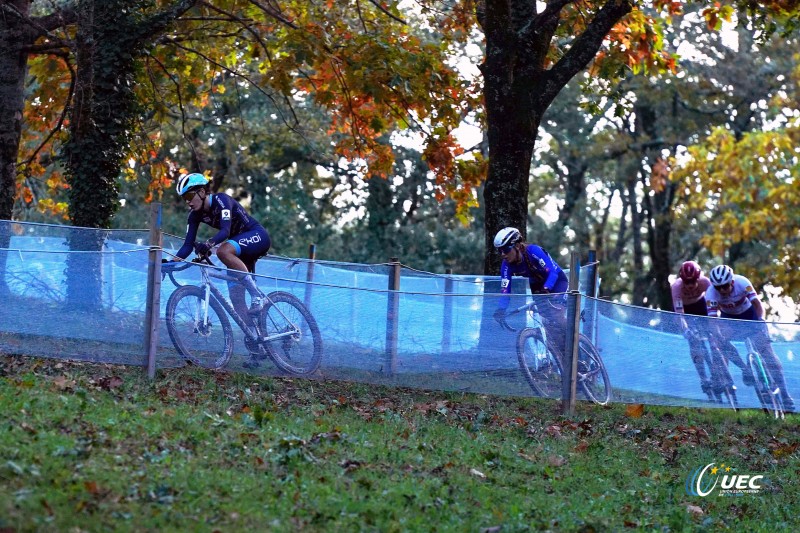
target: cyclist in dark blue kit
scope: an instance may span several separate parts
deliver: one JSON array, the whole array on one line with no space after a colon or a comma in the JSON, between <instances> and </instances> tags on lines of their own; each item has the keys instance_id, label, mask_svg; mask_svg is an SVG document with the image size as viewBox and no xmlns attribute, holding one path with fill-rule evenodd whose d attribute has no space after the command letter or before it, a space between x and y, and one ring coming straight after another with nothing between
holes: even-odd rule
<instances>
[{"instance_id":1,"label":"cyclist in dark blue kit","mask_svg":"<svg viewBox=\"0 0 800 533\"><path fill-rule=\"evenodd\" d=\"M269 251L271 244L270 236L264 227L255 219L235 200L225 193L212 194L209 190L209 181L203 174L193 173L179 177L177 185L177 192L190 207L186 238L176 255L178 259L182 260L189 256L193 249L198 256L207 256L213 247L219 245L215 254L229 270L254 273L257 259ZM262 302L257 299L259 292L251 275L241 274L238 282L227 282L231 301L238 314L244 319L260 310ZM201 222L219 230L214 236L203 242L195 243L199 226ZM248 309L245 296L246 289L254 300L252 307Z\"/></svg>"},{"instance_id":2,"label":"cyclist in dark blue kit","mask_svg":"<svg viewBox=\"0 0 800 533\"><path fill-rule=\"evenodd\" d=\"M506 227L498 232L494 240L494 246L502 256L501 273L501 293L506 295L511 293L511 279L514 275L528 277L532 294L566 293L569 289L569 282L565 273L544 249L534 244L528 244L523 241L520 231L512 227ZM550 299L547 304L539 306L540 312L554 334L557 345L562 350L566 337L566 319L563 299ZM506 296L501 298L493 317L503 325L510 298Z\"/></svg>"}]
</instances>

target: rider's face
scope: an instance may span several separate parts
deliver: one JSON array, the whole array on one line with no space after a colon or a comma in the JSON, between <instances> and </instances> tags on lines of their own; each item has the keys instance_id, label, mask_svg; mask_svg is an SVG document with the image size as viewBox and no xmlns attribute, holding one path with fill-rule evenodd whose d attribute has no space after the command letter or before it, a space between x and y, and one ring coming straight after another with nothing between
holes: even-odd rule
<instances>
[{"instance_id":1,"label":"rider's face","mask_svg":"<svg viewBox=\"0 0 800 533\"><path fill-rule=\"evenodd\" d=\"M715 288L724 296L726 296L732 291L733 287L733 281L722 286L716 286Z\"/></svg>"},{"instance_id":2,"label":"rider's face","mask_svg":"<svg viewBox=\"0 0 800 533\"><path fill-rule=\"evenodd\" d=\"M183 195L183 199L192 211L198 211L202 209L205 198L205 193L201 190L196 191L190 191Z\"/></svg>"},{"instance_id":3,"label":"rider's face","mask_svg":"<svg viewBox=\"0 0 800 533\"><path fill-rule=\"evenodd\" d=\"M520 262L522 258L516 246L514 246L509 250L505 253L501 252L501 258L509 264L516 264Z\"/></svg>"}]
</instances>

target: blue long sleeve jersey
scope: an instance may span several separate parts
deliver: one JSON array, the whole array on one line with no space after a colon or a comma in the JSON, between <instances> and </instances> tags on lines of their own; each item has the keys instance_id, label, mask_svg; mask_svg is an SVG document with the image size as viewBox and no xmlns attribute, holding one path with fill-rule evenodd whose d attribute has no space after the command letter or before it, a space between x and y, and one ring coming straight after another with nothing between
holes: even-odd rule
<instances>
[{"instance_id":1,"label":"blue long sleeve jersey","mask_svg":"<svg viewBox=\"0 0 800 533\"><path fill-rule=\"evenodd\" d=\"M259 222L251 216L247 212L239 203L224 192L210 195L210 210L190 211L185 241L176 255L184 260L192 252L199 225L202 222L220 231L209 240L215 245L223 242L232 237L260 226Z\"/></svg>"},{"instance_id":2,"label":"blue long sleeve jersey","mask_svg":"<svg viewBox=\"0 0 800 533\"><path fill-rule=\"evenodd\" d=\"M511 293L511 278L515 275L528 277L531 291L535 293L544 289L550 292L566 292L568 288L568 280L564 272L545 250L535 244L527 244L526 249L527 257L517 264L512 265L503 260L501 267L501 293L507 295ZM500 297L499 309L507 309L511 297Z\"/></svg>"}]
</instances>

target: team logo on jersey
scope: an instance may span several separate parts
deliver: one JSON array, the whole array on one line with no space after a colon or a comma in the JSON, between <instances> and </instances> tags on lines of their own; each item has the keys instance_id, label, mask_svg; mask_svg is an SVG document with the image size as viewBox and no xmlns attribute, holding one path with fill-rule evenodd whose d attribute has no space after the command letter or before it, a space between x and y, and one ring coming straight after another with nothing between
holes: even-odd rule
<instances>
[{"instance_id":1,"label":"team logo on jersey","mask_svg":"<svg viewBox=\"0 0 800 533\"><path fill-rule=\"evenodd\" d=\"M540 258L539 261L540 266L544 269L546 265L546 264L543 258Z\"/></svg>"},{"instance_id":2,"label":"team logo on jersey","mask_svg":"<svg viewBox=\"0 0 800 533\"><path fill-rule=\"evenodd\" d=\"M230 210L226 209L223 209L221 212L221 218L224 220L228 220L232 217L231 216Z\"/></svg>"},{"instance_id":3,"label":"team logo on jersey","mask_svg":"<svg viewBox=\"0 0 800 533\"><path fill-rule=\"evenodd\" d=\"M510 280L506 279L502 279L501 282L501 288L504 289L509 286L510 282Z\"/></svg>"}]
</instances>

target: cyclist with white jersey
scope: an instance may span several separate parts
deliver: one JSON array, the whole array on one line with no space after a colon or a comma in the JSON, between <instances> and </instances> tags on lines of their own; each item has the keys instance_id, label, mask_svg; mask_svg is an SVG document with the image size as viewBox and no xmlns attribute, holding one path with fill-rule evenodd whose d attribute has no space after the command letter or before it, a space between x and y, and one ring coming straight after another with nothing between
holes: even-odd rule
<instances>
[{"instance_id":1,"label":"cyclist with white jersey","mask_svg":"<svg viewBox=\"0 0 800 533\"><path fill-rule=\"evenodd\" d=\"M712 285L706 292L708 316L753 321L764 321L764 308L749 279L743 276L734 274L733 269L727 265L718 265L711 270L709 277ZM794 410L794 403L788 392L785 381L782 366L772 347L766 323L762 323L754 330L748 327L744 329L752 339L755 347L761 355L765 363L780 389L784 404L787 410ZM741 337L742 326L732 321L721 321L719 328L720 334L726 339Z\"/></svg>"}]
</instances>

